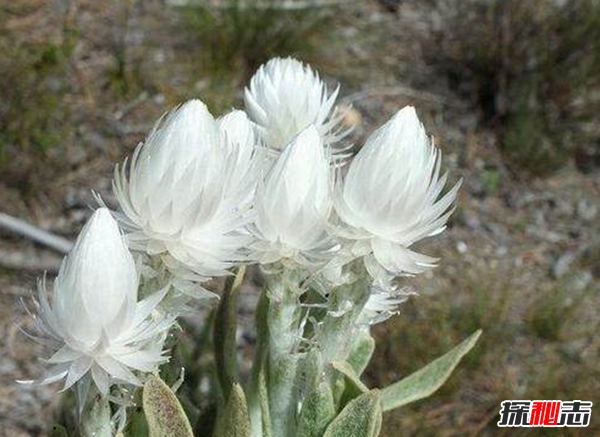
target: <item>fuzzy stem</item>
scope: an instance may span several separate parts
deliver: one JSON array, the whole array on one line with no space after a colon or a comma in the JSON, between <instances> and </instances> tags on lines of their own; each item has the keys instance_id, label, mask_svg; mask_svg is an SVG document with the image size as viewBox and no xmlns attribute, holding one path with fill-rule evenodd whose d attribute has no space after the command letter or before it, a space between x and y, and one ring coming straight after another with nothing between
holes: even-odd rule
<instances>
[{"instance_id":1,"label":"fuzzy stem","mask_svg":"<svg viewBox=\"0 0 600 437\"><path fill-rule=\"evenodd\" d=\"M351 284L339 288L333 292L330 298L330 305L329 312L326 316L316 338L319 348L322 352L323 360L324 364L326 365L335 361L346 360L358 336L357 328L357 322L367 300L369 295L369 285L363 280L359 280Z\"/></svg>"},{"instance_id":2,"label":"fuzzy stem","mask_svg":"<svg viewBox=\"0 0 600 437\"><path fill-rule=\"evenodd\" d=\"M256 320L257 342L253 362L250 383L247 391L248 395L248 406L250 415L252 431L252 437L263 437L261 408L260 397L260 390L261 374L263 374L266 364L268 352L268 338L269 334L268 327L268 319L269 303L267 290L264 290L261 294L257 307L256 314Z\"/></svg>"},{"instance_id":3,"label":"fuzzy stem","mask_svg":"<svg viewBox=\"0 0 600 437\"><path fill-rule=\"evenodd\" d=\"M284 272L269 288L269 306L268 317L269 339L268 372L268 384L269 406L273 437L286 437L295 435L295 418L298 406L297 374L298 360L297 348L300 336L300 317L301 313L298 284L292 272Z\"/></svg>"},{"instance_id":4,"label":"fuzzy stem","mask_svg":"<svg viewBox=\"0 0 600 437\"><path fill-rule=\"evenodd\" d=\"M81 422L82 434L83 437L112 437L112 431L111 412L108 397L97 394L90 401L83 414Z\"/></svg>"}]
</instances>

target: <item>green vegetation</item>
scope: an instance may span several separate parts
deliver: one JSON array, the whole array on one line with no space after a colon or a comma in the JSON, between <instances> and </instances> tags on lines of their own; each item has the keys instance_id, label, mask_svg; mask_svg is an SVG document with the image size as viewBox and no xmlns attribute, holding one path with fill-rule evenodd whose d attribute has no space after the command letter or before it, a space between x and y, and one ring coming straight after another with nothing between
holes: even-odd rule
<instances>
[{"instance_id":1,"label":"green vegetation","mask_svg":"<svg viewBox=\"0 0 600 437\"><path fill-rule=\"evenodd\" d=\"M17 162L20 170L18 175L12 175L12 183L24 185L26 189L31 181L32 170L37 167L35 162L47 157L52 148L62 145L71 133L68 124L69 108L65 101L65 95L71 87L66 79L70 65L70 61L77 35L65 25L62 29L60 38L53 40L39 39L34 41L21 31L13 31L9 25L9 17L19 16L21 11L16 5L14 10L0 9L0 76L2 80L0 84L0 157L0 173L10 170L7 165L9 161L13 169Z\"/></svg>"},{"instance_id":2,"label":"green vegetation","mask_svg":"<svg viewBox=\"0 0 600 437\"><path fill-rule=\"evenodd\" d=\"M441 25L432 33L437 50L431 50L433 61L457 88L470 95L479 107L483 117L497 131L501 148L513 166L535 175L546 174L558 168L572 156L581 168L600 163L597 145L600 140L600 130L592 123L600 108L600 3L593 0L558 2L551 0L528 2L517 0L494 0L485 2L474 0L456 0L436 3L442 15Z\"/></svg>"},{"instance_id":3,"label":"green vegetation","mask_svg":"<svg viewBox=\"0 0 600 437\"><path fill-rule=\"evenodd\" d=\"M61 141L61 126L68 111L62 101L62 97L68 85L61 80L68 65L68 59L72 46L68 41L60 44L44 43L33 45L20 43L5 37L0 39L0 51L4 54L0 60L1 92L3 97L0 103L0 148L5 154L7 146L27 151L39 150L44 152Z\"/></svg>"},{"instance_id":4,"label":"green vegetation","mask_svg":"<svg viewBox=\"0 0 600 437\"><path fill-rule=\"evenodd\" d=\"M243 76L249 76L258 66L274 56L296 55L304 57L315 49L317 41L320 45L325 44L325 33L333 8L316 4L293 8L285 5L291 3L280 0L268 0L259 2L239 0L226 0L206 6L192 3L188 6L182 7L181 11L191 36L195 40L205 66L217 72L241 72Z\"/></svg>"}]
</instances>

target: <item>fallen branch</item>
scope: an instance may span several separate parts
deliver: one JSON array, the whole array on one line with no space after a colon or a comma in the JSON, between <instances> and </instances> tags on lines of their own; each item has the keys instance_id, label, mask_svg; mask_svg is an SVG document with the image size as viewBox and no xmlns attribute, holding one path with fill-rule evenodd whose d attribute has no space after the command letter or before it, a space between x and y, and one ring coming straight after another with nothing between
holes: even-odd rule
<instances>
[{"instance_id":1,"label":"fallen branch","mask_svg":"<svg viewBox=\"0 0 600 437\"><path fill-rule=\"evenodd\" d=\"M31 240L32 240L56 251L63 253L69 252L72 247L72 242L64 238L51 233L21 220L0 212L0 227Z\"/></svg>"},{"instance_id":2,"label":"fallen branch","mask_svg":"<svg viewBox=\"0 0 600 437\"><path fill-rule=\"evenodd\" d=\"M325 8L339 6L345 3L345 0L323 0L319 1L301 0L274 1L253 2L214 1L208 2L203 7L215 9L227 9L235 7L240 10L273 10L296 11L311 9ZM172 6L185 6L190 7L203 5L194 0L167 0L167 3Z\"/></svg>"}]
</instances>

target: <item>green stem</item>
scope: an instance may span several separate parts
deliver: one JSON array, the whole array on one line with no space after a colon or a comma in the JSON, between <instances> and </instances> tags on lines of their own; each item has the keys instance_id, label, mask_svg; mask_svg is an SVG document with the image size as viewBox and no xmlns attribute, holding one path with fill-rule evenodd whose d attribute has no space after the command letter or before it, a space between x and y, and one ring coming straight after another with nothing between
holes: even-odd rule
<instances>
[{"instance_id":1,"label":"green stem","mask_svg":"<svg viewBox=\"0 0 600 437\"><path fill-rule=\"evenodd\" d=\"M330 364L337 361L346 361L355 345L355 341L361 336L357 323L359 317L369 296L369 287L365 280L359 280L354 283L340 287L331 292L328 314L324 318L316 337L317 343L322 354L322 360L324 368L330 379L330 384L335 385L336 380L340 376L335 372L329 372Z\"/></svg>"},{"instance_id":2,"label":"green stem","mask_svg":"<svg viewBox=\"0 0 600 437\"><path fill-rule=\"evenodd\" d=\"M229 394L234 383L237 382L237 346L236 342L237 320L237 299L239 294L239 290L245 274L245 267L240 267L236 276L228 278L216 315L214 333L215 360L219 379L222 391L225 401L229 398Z\"/></svg>"}]
</instances>

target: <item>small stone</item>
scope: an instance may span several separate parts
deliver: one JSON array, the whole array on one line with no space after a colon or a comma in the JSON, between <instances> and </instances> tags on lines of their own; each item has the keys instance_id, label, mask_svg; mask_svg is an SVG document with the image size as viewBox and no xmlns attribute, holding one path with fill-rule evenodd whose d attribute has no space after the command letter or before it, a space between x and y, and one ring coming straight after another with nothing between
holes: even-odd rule
<instances>
[{"instance_id":1,"label":"small stone","mask_svg":"<svg viewBox=\"0 0 600 437\"><path fill-rule=\"evenodd\" d=\"M598 211L598 205L594 203L588 199L580 199L577 205L577 213L580 218L585 221L591 221L597 217Z\"/></svg>"},{"instance_id":2,"label":"small stone","mask_svg":"<svg viewBox=\"0 0 600 437\"><path fill-rule=\"evenodd\" d=\"M560 278L564 276L568 271L571 265L575 259L575 253L571 252L568 252L559 257L558 261L554 265L553 270L553 274L555 278Z\"/></svg>"}]
</instances>

